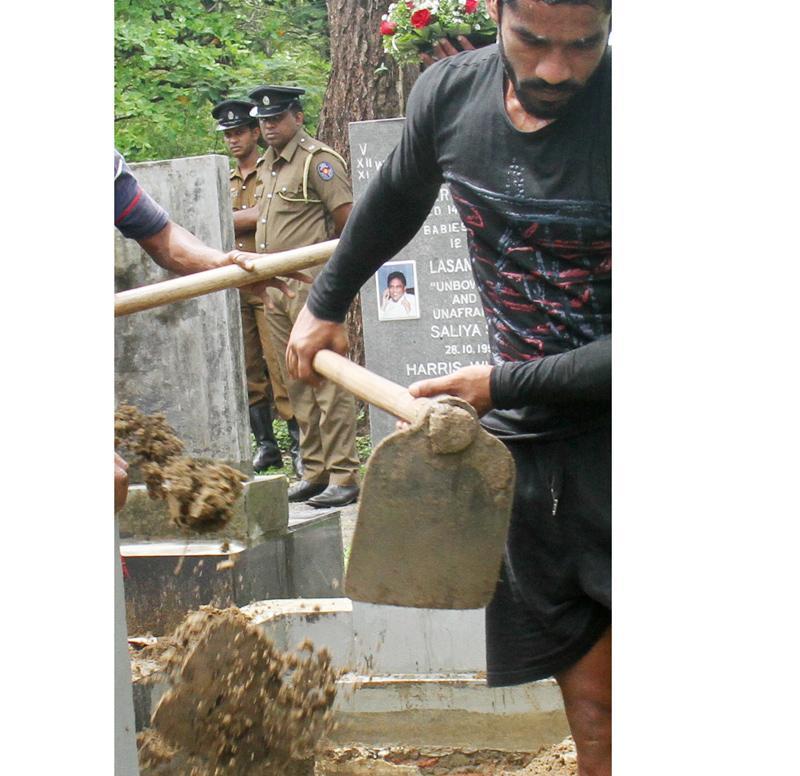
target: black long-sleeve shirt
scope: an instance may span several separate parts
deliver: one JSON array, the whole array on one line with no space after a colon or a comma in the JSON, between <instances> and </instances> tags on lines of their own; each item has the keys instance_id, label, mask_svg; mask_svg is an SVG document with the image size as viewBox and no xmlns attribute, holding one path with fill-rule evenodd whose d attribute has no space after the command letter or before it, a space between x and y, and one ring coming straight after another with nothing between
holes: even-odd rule
<instances>
[{"instance_id":1,"label":"black long-sleeve shirt","mask_svg":"<svg viewBox=\"0 0 800 776\"><path fill-rule=\"evenodd\" d=\"M556 406L581 406L590 411L585 414L592 417L592 422L582 424L581 429L606 423L610 418L612 371L612 340L609 336L567 352L532 361L518 362L504 362L494 367L490 379L491 400L494 407L499 410L523 409L527 406L544 403ZM514 413L490 412L482 420L483 425L498 436L529 436L519 428ZM530 436L542 436L534 432Z\"/></svg>"},{"instance_id":2,"label":"black long-sleeve shirt","mask_svg":"<svg viewBox=\"0 0 800 776\"><path fill-rule=\"evenodd\" d=\"M343 321L350 301L378 267L408 243L424 221L444 180L467 230L471 264L485 312L495 373L500 408L485 418L486 426L525 436L565 435L593 426L610 411L608 402L580 392L578 385L536 396L532 386L554 386L554 377L586 357L581 348L611 333L610 96L610 56L606 57L565 116L532 134L518 131L509 120L504 105L502 64L495 45L442 60L423 74L410 95L402 138L353 210L336 251L310 292L308 307L320 319ZM576 350L582 351L566 361L535 368L517 365ZM507 404L509 392L527 397L524 404Z\"/></svg>"}]
</instances>

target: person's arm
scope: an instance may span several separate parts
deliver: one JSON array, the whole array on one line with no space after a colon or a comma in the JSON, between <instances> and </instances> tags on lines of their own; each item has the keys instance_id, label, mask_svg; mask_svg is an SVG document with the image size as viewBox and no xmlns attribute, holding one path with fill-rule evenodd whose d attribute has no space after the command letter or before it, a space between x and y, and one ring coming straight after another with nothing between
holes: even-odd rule
<instances>
[{"instance_id":1,"label":"person's arm","mask_svg":"<svg viewBox=\"0 0 800 776\"><path fill-rule=\"evenodd\" d=\"M345 203L336 208L331 214L333 221L334 233L337 238L341 236L352 209L352 203Z\"/></svg>"},{"instance_id":2,"label":"person's arm","mask_svg":"<svg viewBox=\"0 0 800 776\"><path fill-rule=\"evenodd\" d=\"M231 263L235 259L230 255L206 245L190 232L176 223L169 221L165 227L155 234L137 239L141 246L157 264L170 271L183 275L218 267Z\"/></svg>"},{"instance_id":3,"label":"person's arm","mask_svg":"<svg viewBox=\"0 0 800 776\"><path fill-rule=\"evenodd\" d=\"M433 101L435 86L424 75L416 82L409 99L406 120L401 141L391 153L350 214L335 252L315 281L306 304L294 325L287 349L286 360L290 376L312 382L319 380L311 365L317 351L325 347L345 353L347 341L342 326L348 307L364 282L385 262L405 246L418 231L436 200L442 179L434 147L435 111Z\"/></svg>"},{"instance_id":4,"label":"person's arm","mask_svg":"<svg viewBox=\"0 0 800 776\"><path fill-rule=\"evenodd\" d=\"M422 225L436 200L442 180L433 149L432 137L418 137L416 133L432 132L432 128L413 127L412 105L409 101L409 115L400 144L393 150L350 214L336 250L314 283L306 306L315 317L323 320L341 322L345 317L350 304L361 287L378 268L408 244ZM427 121L419 122L427 127L431 124L429 116Z\"/></svg>"},{"instance_id":5,"label":"person's arm","mask_svg":"<svg viewBox=\"0 0 800 776\"><path fill-rule=\"evenodd\" d=\"M260 207L260 203L251 207L233 211L234 232L236 236L252 233L256 231L258 223L258 218Z\"/></svg>"},{"instance_id":6,"label":"person's arm","mask_svg":"<svg viewBox=\"0 0 800 776\"><path fill-rule=\"evenodd\" d=\"M253 269L252 261L261 257L257 254L236 250L225 253L206 245L190 232L171 220L161 231L149 237L136 240L157 264L170 271L183 275L233 264L249 271ZM272 303L264 292L267 287L277 288L290 299L297 295L279 276L243 287L251 292L264 297L266 303L271 309ZM308 274L296 272L283 276L309 283L313 280Z\"/></svg>"},{"instance_id":7,"label":"person's arm","mask_svg":"<svg viewBox=\"0 0 800 776\"><path fill-rule=\"evenodd\" d=\"M247 270L253 270L252 262L259 255L235 250L226 253L206 245L189 231L170 220L166 211L143 190L127 166L123 157L115 149L115 225L125 237L135 239L146 252L161 266L178 274L189 274L233 263ZM247 286L252 292L263 295L267 286L278 288L290 298L296 296L279 277ZM303 273L293 273L285 276L311 283L311 278Z\"/></svg>"},{"instance_id":8,"label":"person's arm","mask_svg":"<svg viewBox=\"0 0 800 776\"><path fill-rule=\"evenodd\" d=\"M408 387L414 397L430 397L446 393L467 400L481 416L492 408L503 409L519 408L535 404L560 404L581 401L608 401L611 397L611 336L564 353L524 362L505 362L499 365L474 365L460 369L450 375L417 382Z\"/></svg>"},{"instance_id":9,"label":"person's arm","mask_svg":"<svg viewBox=\"0 0 800 776\"><path fill-rule=\"evenodd\" d=\"M115 502L114 511L117 512L125 505L128 491L128 464L119 454L115 452L115 463L114 480Z\"/></svg>"},{"instance_id":10,"label":"person's arm","mask_svg":"<svg viewBox=\"0 0 800 776\"><path fill-rule=\"evenodd\" d=\"M494 367L491 378L491 398L493 406L500 409L511 409L537 403L565 403L591 401L607 401L611 399L612 357L611 337L609 336L567 352L528 362L506 362Z\"/></svg>"}]
</instances>

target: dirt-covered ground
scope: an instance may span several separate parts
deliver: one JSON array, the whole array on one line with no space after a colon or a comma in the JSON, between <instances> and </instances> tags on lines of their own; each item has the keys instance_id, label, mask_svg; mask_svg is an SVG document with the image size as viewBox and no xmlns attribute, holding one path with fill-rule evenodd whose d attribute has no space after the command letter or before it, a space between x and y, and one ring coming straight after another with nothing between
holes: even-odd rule
<instances>
[{"instance_id":1,"label":"dirt-covered ground","mask_svg":"<svg viewBox=\"0 0 800 776\"><path fill-rule=\"evenodd\" d=\"M421 750L395 748L379 750L371 750L359 748L324 750L317 755L315 765L315 776L440 776L576 776L577 770L573 741L568 739L538 753L514 753L493 751L433 750L429 749Z\"/></svg>"},{"instance_id":2,"label":"dirt-covered ground","mask_svg":"<svg viewBox=\"0 0 800 776\"><path fill-rule=\"evenodd\" d=\"M422 750L394 748L377 750L360 748L322 749L312 758L292 762L275 771L266 766L248 772L248 776L576 776L577 770L575 751L573 741L569 738L536 754L489 751ZM139 734L141 776L219 776L205 759L185 753L167 744L156 731L150 729Z\"/></svg>"}]
</instances>

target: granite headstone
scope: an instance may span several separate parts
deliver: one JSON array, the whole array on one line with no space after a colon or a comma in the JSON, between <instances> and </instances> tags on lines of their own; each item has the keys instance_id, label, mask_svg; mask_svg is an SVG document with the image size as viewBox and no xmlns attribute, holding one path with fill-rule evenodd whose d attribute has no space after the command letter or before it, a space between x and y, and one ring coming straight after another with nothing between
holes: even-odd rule
<instances>
[{"instance_id":1,"label":"granite headstone","mask_svg":"<svg viewBox=\"0 0 800 776\"><path fill-rule=\"evenodd\" d=\"M186 445L185 455L228 462L248 473L252 473L246 386L238 291L229 289L115 319L115 404L131 403L146 413L162 412ZM144 190L166 209L172 220L190 231L206 244L226 251L233 246L233 224L230 206L228 161L224 156L210 155L128 165ZM115 291L120 291L165 280L172 275L158 266L134 240L125 239L117 230L115 240Z\"/></svg>"},{"instance_id":2,"label":"granite headstone","mask_svg":"<svg viewBox=\"0 0 800 776\"><path fill-rule=\"evenodd\" d=\"M404 386L421 379L449 374L464 366L489 362L489 346L485 319L469 261L466 229L450 196L449 188L443 186L429 215L414 239L399 253L382 267L361 290L365 360L368 369ZM350 123L353 193L357 201L390 152L400 140L404 118ZM386 412L370 406L371 436L374 445L394 429L394 419Z\"/></svg>"}]
</instances>

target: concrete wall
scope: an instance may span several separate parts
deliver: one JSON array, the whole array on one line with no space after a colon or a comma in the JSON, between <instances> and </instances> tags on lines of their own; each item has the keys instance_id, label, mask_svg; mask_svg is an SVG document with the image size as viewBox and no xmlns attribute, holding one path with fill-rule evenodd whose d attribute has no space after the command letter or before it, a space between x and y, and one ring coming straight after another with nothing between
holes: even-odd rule
<instances>
[{"instance_id":1,"label":"concrete wall","mask_svg":"<svg viewBox=\"0 0 800 776\"><path fill-rule=\"evenodd\" d=\"M486 666L484 624L484 610L433 610L366 604L346 598L305 599L260 601L242 609L283 649L292 649L307 636L316 644L330 649L334 666L362 674L419 674L483 672Z\"/></svg>"},{"instance_id":2,"label":"concrete wall","mask_svg":"<svg viewBox=\"0 0 800 776\"><path fill-rule=\"evenodd\" d=\"M238 291L228 290L115 319L115 378L116 404L131 403L148 413L161 411L185 443L187 455L224 461L251 473L249 425ZM209 245L228 251L233 245L233 225L230 207L227 158L217 155L205 156L129 165L144 189L169 212L171 218ZM124 239L117 231L115 243L115 291L120 291L164 280L171 276L152 261L135 241Z\"/></svg>"}]
</instances>

